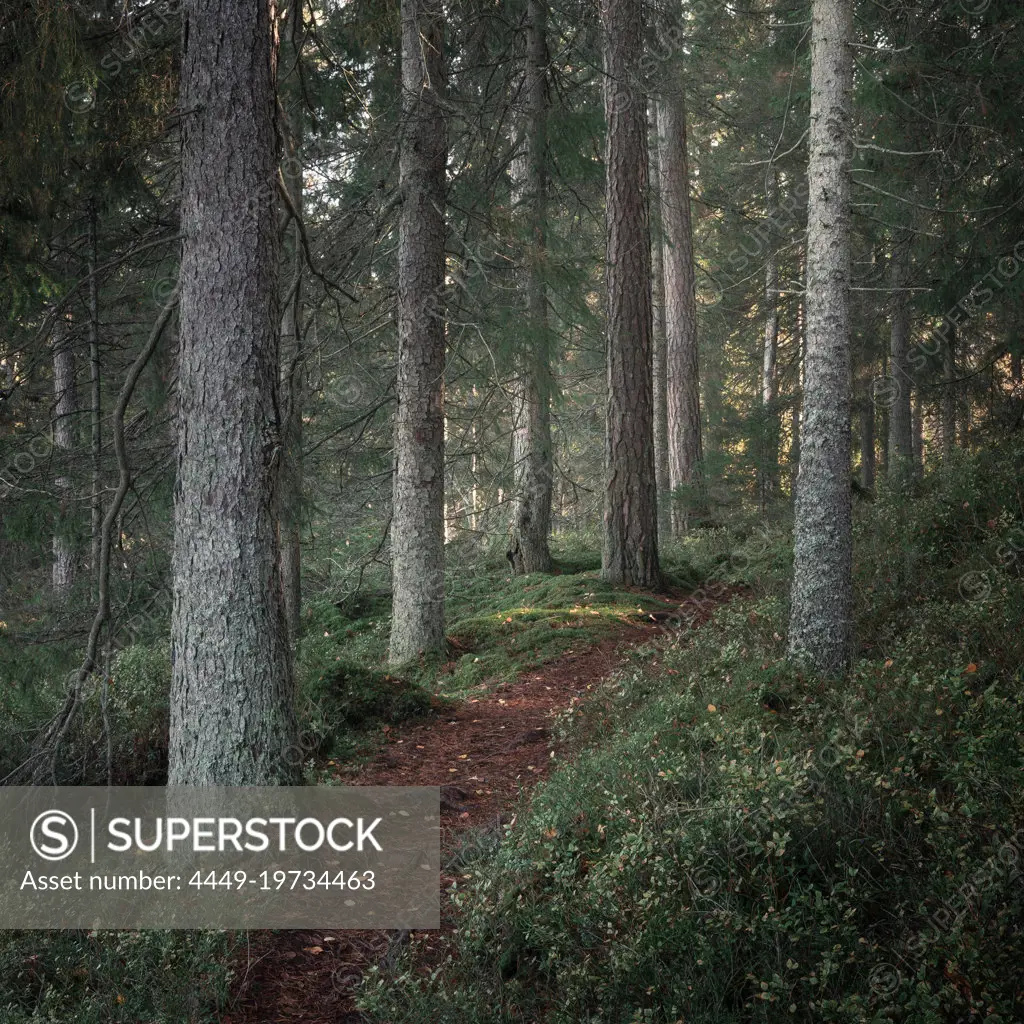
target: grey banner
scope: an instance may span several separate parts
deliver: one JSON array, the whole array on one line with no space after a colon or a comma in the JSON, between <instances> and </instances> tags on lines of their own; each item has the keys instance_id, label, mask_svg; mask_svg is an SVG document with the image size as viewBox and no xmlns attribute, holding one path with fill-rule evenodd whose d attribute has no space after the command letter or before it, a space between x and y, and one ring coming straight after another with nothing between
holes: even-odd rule
<instances>
[{"instance_id":1,"label":"grey banner","mask_svg":"<svg viewBox=\"0 0 1024 1024\"><path fill-rule=\"evenodd\" d=\"M438 787L143 788L0 787L0 928L148 929L153 928L383 928L426 929L439 927L440 832Z\"/></svg>"}]
</instances>

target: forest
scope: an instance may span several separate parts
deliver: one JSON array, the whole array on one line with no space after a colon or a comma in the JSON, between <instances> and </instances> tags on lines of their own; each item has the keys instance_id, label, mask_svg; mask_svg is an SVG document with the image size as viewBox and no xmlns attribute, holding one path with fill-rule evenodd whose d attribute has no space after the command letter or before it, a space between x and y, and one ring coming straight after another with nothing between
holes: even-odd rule
<instances>
[{"instance_id":1,"label":"forest","mask_svg":"<svg viewBox=\"0 0 1024 1024\"><path fill-rule=\"evenodd\" d=\"M0 787L440 786L442 928L435 930L0 930L0 1024L429 1024L959 1024L1024 1020L1024 7L1005 0L0 0Z\"/></svg>"}]
</instances>

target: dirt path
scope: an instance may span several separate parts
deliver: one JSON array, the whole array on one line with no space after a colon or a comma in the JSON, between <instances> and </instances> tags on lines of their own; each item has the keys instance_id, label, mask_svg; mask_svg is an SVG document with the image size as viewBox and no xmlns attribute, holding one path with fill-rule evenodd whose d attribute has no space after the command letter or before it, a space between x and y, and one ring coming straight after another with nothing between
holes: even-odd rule
<instances>
[{"instance_id":1,"label":"dirt path","mask_svg":"<svg viewBox=\"0 0 1024 1024\"><path fill-rule=\"evenodd\" d=\"M626 651L656 636L663 628L654 622L624 623L605 639L577 653L572 653L456 707L455 712L388 732L386 742L373 761L342 782L363 785L442 786L442 866L468 829L494 827L523 790L532 787L550 771L552 742L548 729L552 717L613 671L624 659ZM365 1019L354 1009L353 992L365 968L385 958L395 933L378 931L302 932L251 932L249 946L239 959L235 989L229 1009L218 1019L223 1024L355 1024ZM447 902L443 894L454 880L442 873L442 919ZM443 939L443 932L422 933L427 946Z\"/></svg>"}]
</instances>

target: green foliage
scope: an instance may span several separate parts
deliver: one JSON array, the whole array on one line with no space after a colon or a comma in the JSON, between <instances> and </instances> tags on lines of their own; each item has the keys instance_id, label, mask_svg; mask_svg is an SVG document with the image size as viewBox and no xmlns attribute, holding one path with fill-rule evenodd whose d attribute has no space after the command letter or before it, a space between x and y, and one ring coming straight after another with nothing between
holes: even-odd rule
<instances>
[{"instance_id":1,"label":"green foliage","mask_svg":"<svg viewBox=\"0 0 1024 1024\"><path fill-rule=\"evenodd\" d=\"M223 932L37 932L0 932L0 1019L6 1024L128 1024L210 1024L219 1018L213 1008L224 1006L231 976L229 939Z\"/></svg>"}]
</instances>

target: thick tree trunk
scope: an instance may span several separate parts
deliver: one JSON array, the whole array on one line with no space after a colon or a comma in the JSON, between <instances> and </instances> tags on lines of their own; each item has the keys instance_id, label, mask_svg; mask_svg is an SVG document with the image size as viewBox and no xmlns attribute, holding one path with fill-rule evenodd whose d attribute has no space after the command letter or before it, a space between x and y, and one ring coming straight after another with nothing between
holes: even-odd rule
<instances>
[{"instance_id":1,"label":"thick tree trunk","mask_svg":"<svg viewBox=\"0 0 1024 1024\"><path fill-rule=\"evenodd\" d=\"M957 404L956 381L957 370L956 365L956 326L947 320L944 325L945 329L945 339L942 350L944 383L942 388L940 406L942 449L943 462L947 463L952 459L956 444L956 420Z\"/></svg>"},{"instance_id":2,"label":"thick tree trunk","mask_svg":"<svg viewBox=\"0 0 1024 1024\"><path fill-rule=\"evenodd\" d=\"M515 574L551 571L551 558L548 544L551 522L553 463L550 423L551 377L545 274L547 223L547 77L546 8L542 0L527 0L527 39L523 91L524 151L520 162L520 201L529 238L524 287L527 300L527 338L519 353L520 365L513 394L513 452L515 484L507 554Z\"/></svg>"},{"instance_id":3,"label":"thick tree trunk","mask_svg":"<svg viewBox=\"0 0 1024 1024\"><path fill-rule=\"evenodd\" d=\"M652 305L653 327L653 390L655 469L657 490L659 542L667 541L671 536L671 491L668 446L667 365L667 347L664 270L664 234L661 223L660 206L660 157L657 130L657 109L653 101L650 105L652 131L650 133L650 176L654 201L651 207L658 212L652 232Z\"/></svg>"},{"instance_id":4,"label":"thick tree trunk","mask_svg":"<svg viewBox=\"0 0 1024 1024\"><path fill-rule=\"evenodd\" d=\"M303 407L305 395L305 360L302 318L304 253L302 249L301 224L297 221L291 224L288 248L292 269L285 292L285 304L281 321L282 391L283 421L281 519L281 572L285 614L290 639L294 642L300 631L302 592L301 525L303 502ZM281 43L281 67L289 76L280 89L286 100L288 150L282 168L282 176L297 217L303 216L303 178L301 156L303 137L304 100L300 89L298 62L301 56L303 0L292 0Z\"/></svg>"},{"instance_id":5,"label":"thick tree trunk","mask_svg":"<svg viewBox=\"0 0 1024 1024\"><path fill-rule=\"evenodd\" d=\"M673 529L677 535L686 532L688 504L702 505L702 456L700 388L691 210L690 206L685 99L680 86L658 102L658 121L661 211L664 234L664 269L666 328L667 395L670 487L674 493L687 495L682 501L673 502Z\"/></svg>"},{"instance_id":6,"label":"thick tree trunk","mask_svg":"<svg viewBox=\"0 0 1024 1024\"><path fill-rule=\"evenodd\" d=\"M850 150L852 69L851 49L852 17L849 0L813 0L812 15L811 132L810 137L807 276L807 344L800 471L795 513L794 568L789 636L790 656L827 675L846 672L851 658L852 544L850 473L850 326L849 317L850 227L848 163Z\"/></svg>"},{"instance_id":7,"label":"thick tree trunk","mask_svg":"<svg viewBox=\"0 0 1024 1024\"><path fill-rule=\"evenodd\" d=\"M913 469L913 435L912 402L913 381L909 362L911 329L910 308L906 288L909 278L909 249L906 241L902 239L894 246L891 270L891 336L890 347L891 403L889 417L888 446L888 468L890 482L898 486L910 479Z\"/></svg>"},{"instance_id":8,"label":"thick tree trunk","mask_svg":"<svg viewBox=\"0 0 1024 1024\"><path fill-rule=\"evenodd\" d=\"M400 169L402 204L399 226L398 277L399 330L394 505L391 537L394 591L390 659L394 665L407 662L420 654L437 654L444 650L444 419L443 408L445 349L444 303L446 126L442 105L445 83L443 48L443 8L440 0L402 0L402 113Z\"/></svg>"},{"instance_id":9,"label":"thick tree trunk","mask_svg":"<svg viewBox=\"0 0 1024 1024\"><path fill-rule=\"evenodd\" d=\"M650 230L647 205L648 172L646 101L637 82L645 43L641 0L600 0L605 49L606 177L606 225L607 339L606 486L601 576L611 583L653 588L660 584L657 539L657 503L653 439L652 330L650 263Z\"/></svg>"},{"instance_id":10,"label":"thick tree trunk","mask_svg":"<svg viewBox=\"0 0 1024 1024\"><path fill-rule=\"evenodd\" d=\"M275 56L269 3L228 0L187 0L183 10L185 47L181 77L182 141L182 237L178 411L178 478L175 502L174 589L169 785L269 785L296 781L303 756L298 747L290 657L283 612L277 537L281 428L278 418L279 330Z\"/></svg>"},{"instance_id":11,"label":"thick tree trunk","mask_svg":"<svg viewBox=\"0 0 1024 1024\"><path fill-rule=\"evenodd\" d=\"M66 474L74 444L74 422L77 411L77 395L73 343L67 322L59 317L53 329L52 345L54 406L52 425L53 444L61 471L53 483L60 502L60 509L54 531L52 543L53 558L51 572L52 588L58 598L65 599L74 582L75 570L75 552L70 521L72 506L72 481Z\"/></svg>"}]
</instances>

